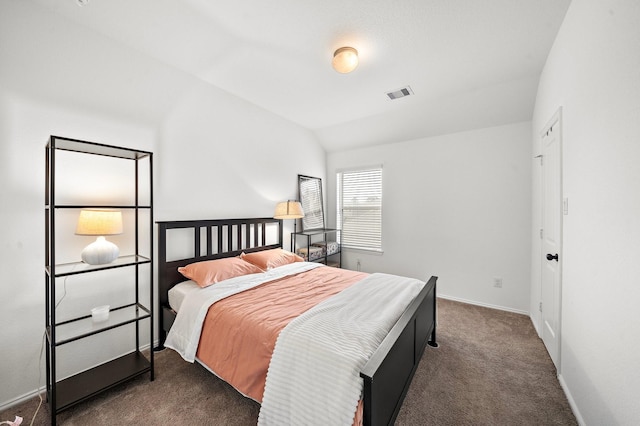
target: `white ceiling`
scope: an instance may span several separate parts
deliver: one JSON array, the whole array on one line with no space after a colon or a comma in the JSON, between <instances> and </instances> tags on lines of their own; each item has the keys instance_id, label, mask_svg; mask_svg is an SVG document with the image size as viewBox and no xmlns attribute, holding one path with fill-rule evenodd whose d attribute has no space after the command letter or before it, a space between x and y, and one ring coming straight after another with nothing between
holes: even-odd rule
<instances>
[{"instance_id":1,"label":"white ceiling","mask_svg":"<svg viewBox=\"0 0 640 426\"><path fill-rule=\"evenodd\" d=\"M523 121L531 119L539 75L569 4L570 0L252 0L231 1L211 0L91 0L83 7L74 0L35 0L40 4L100 33L312 130L328 152ZM350 74L339 74L331 68L332 53L340 46L354 46L360 54L360 66ZM409 84L416 95L391 101L385 94Z\"/></svg>"}]
</instances>

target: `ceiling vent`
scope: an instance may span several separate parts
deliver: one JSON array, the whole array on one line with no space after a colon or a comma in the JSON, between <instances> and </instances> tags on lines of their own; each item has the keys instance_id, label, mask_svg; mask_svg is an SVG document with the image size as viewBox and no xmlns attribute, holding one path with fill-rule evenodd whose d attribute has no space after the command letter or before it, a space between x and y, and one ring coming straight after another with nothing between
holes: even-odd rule
<instances>
[{"instance_id":1,"label":"ceiling vent","mask_svg":"<svg viewBox=\"0 0 640 426\"><path fill-rule=\"evenodd\" d=\"M410 86L406 86L404 87L387 93L387 96L392 100L404 97L411 95L415 94L414 93Z\"/></svg>"}]
</instances>

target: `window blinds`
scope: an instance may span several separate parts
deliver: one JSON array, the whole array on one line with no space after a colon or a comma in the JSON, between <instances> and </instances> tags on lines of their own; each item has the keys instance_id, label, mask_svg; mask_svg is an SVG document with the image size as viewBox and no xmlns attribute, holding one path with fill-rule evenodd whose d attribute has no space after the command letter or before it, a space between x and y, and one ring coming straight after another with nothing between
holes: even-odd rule
<instances>
[{"instance_id":1,"label":"window blinds","mask_svg":"<svg viewBox=\"0 0 640 426\"><path fill-rule=\"evenodd\" d=\"M364 170L350 171L344 171L337 173L337 222L341 228L341 243L344 247L378 251L382 251L382 168L378 167Z\"/></svg>"}]
</instances>

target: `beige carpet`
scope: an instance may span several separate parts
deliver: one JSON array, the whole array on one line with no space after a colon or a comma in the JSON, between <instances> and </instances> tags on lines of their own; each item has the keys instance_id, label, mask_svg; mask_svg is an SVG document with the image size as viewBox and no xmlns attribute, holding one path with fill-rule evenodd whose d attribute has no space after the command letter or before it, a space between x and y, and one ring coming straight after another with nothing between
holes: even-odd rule
<instances>
[{"instance_id":1,"label":"beige carpet","mask_svg":"<svg viewBox=\"0 0 640 426\"><path fill-rule=\"evenodd\" d=\"M521 315L438 299L438 349L427 347L397 420L396 425L573 425L577 424L559 384L552 364L528 317ZM186 363L172 350L156 352L156 380L151 383L145 375L58 415L58 425L255 425L260 405L241 395L197 364ZM16 414L25 418L23 425L28 425L39 402L35 399L0 413L0 421L13 420ZM43 405L34 424L49 425L49 406Z\"/></svg>"}]
</instances>

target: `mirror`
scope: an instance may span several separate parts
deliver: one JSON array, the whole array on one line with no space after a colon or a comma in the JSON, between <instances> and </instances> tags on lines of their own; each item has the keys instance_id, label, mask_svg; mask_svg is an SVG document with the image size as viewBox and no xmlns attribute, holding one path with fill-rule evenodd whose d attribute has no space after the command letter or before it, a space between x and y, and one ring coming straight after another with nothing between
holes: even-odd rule
<instances>
[{"instance_id":1,"label":"mirror","mask_svg":"<svg viewBox=\"0 0 640 426\"><path fill-rule=\"evenodd\" d=\"M321 178L311 177L310 176L298 175L299 197L305 215L302 219L302 230L321 229L325 227L323 206L322 187L322 182Z\"/></svg>"}]
</instances>

